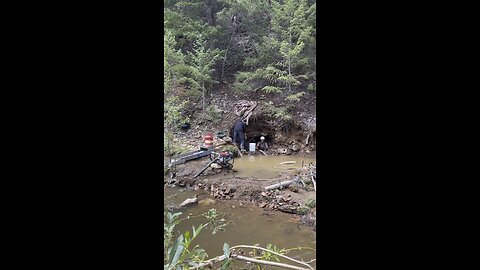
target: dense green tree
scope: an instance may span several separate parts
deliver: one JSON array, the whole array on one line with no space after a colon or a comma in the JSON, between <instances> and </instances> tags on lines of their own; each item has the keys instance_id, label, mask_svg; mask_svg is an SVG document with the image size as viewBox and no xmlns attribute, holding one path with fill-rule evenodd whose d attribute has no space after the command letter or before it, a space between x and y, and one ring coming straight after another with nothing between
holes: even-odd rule
<instances>
[{"instance_id":1,"label":"dense green tree","mask_svg":"<svg viewBox=\"0 0 480 270\"><path fill-rule=\"evenodd\" d=\"M244 64L252 70L249 71L239 72L236 77L236 85L238 90L255 90L259 87L264 91L268 93L283 93L285 89L288 89L288 94L298 96L292 87L301 85L303 81L308 81L313 74L308 74L308 70L311 64L309 60L310 56L305 54L304 51L307 43L315 43L312 34L314 29L308 16L308 12L312 13L314 8L309 9L305 0L285 0L283 3L278 1L271 1L271 31L269 35L264 36L261 42L257 47L257 55L246 60Z\"/></svg>"},{"instance_id":2,"label":"dense green tree","mask_svg":"<svg viewBox=\"0 0 480 270\"><path fill-rule=\"evenodd\" d=\"M190 66L194 87L201 90L202 94L202 113L205 117L205 110L206 106L205 97L207 90L207 88L217 82L212 78L212 74L214 70L212 67L216 62L220 55L221 51L217 49L211 50L206 48L206 41L201 37L194 43L194 47L193 52L190 52L189 54L191 58L191 66Z\"/></svg>"},{"instance_id":3,"label":"dense green tree","mask_svg":"<svg viewBox=\"0 0 480 270\"><path fill-rule=\"evenodd\" d=\"M164 35L164 98L164 118L165 142L164 140L165 149L168 154L172 154L174 147L173 148L172 134L173 130L183 122L189 120L182 113L182 111L186 105L186 101L181 101L175 91L175 89L179 84L183 76L181 71L183 66L185 66L184 61L184 57L180 50L175 50L175 38L167 28Z\"/></svg>"},{"instance_id":4,"label":"dense green tree","mask_svg":"<svg viewBox=\"0 0 480 270\"><path fill-rule=\"evenodd\" d=\"M201 102L204 116L207 103L206 95L218 80L228 84L238 91L263 91L284 99L287 104L275 104L287 107L276 111L272 104L266 105L278 119L288 119L288 107L299 101L306 92L315 91L316 79L316 59L315 55L316 45L316 0L194 0L190 1L164 0L164 24L166 40L166 60L165 86L170 89L172 98L171 103L176 106L180 104L174 97L183 101ZM178 109L179 116L183 110L180 105Z\"/></svg>"}]
</instances>

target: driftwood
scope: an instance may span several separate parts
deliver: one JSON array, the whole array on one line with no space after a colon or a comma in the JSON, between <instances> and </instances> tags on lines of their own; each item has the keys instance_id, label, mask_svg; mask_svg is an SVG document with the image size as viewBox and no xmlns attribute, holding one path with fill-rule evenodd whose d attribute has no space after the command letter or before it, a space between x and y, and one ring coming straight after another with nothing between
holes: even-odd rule
<instances>
[{"instance_id":1,"label":"driftwood","mask_svg":"<svg viewBox=\"0 0 480 270\"><path fill-rule=\"evenodd\" d=\"M281 167L273 166L272 168L284 170L294 170L297 168L291 167Z\"/></svg>"},{"instance_id":2,"label":"driftwood","mask_svg":"<svg viewBox=\"0 0 480 270\"><path fill-rule=\"evenodd\" d=\"M257 181L276 181L280 180L277 178L273 178L275 179L254 179Z\"/></svg>"},{"instance_id":3,"label":"driftwood","mask_svg":"<svg viewBox=\"0 0 480 270\"><path fill-rule=\"evenodd\" d=\"M178 206L181 208L186 207L198 204L198 200L195 196L195 198L191 198L187 199Z\"/></svg>"},{"instance_id":4,"label":"driftwood","mask_svg":"<svg viewBox=\"0 0 480 270\"><path fill-rule=\"evenodd\" d=\"M270 261L260 260L239 255L233 254L229 257L232 259L236 259L239 260L258 264L269 265L287 269L301 270L305 270L312 269L314 268L304 268L291 265L283 263L274 262ZM194 266L191 268L192 270L201 269L207 267L211 268L212 267L214 263L225 261L226 258L224 254L220 256L216 257L201 264Z\"/></svg>"},{"instance_id":5,"label":"driftwood","mask_svg":"<svg viewBox=\"0 0 480 270\"><path fill-rule=\"evenodd\" d=\"M316 184L314 178L314 177L312 174L311 177L314 187L315 192L316 190Z\"/></svg>"},{"instance_id":6,"label":"driftwood","mask_svg":"<svg viewBox=\"0 0 480 270\"><path fill-rule=\"evenodd\" d=\"M297 162L295 161L284 161L286 162L281 162L280 165L294 164Z\"/></svg>"},{"instance_id":7,"label":"driftwood","mask_svg":"<svg viewBox=\"0 0 480 270\"><path fill-rule=\"evenodd\" d=\"M230 258L249 262L259 264L275 266L287 269L304 270L315 269L306 262L297 260L290 257L261 247L246 245L239 245L230 248L229 250ZM274 254L278 256L307 267L300 267L284 263L261 260L253 258L247 257L241 255L235 254L235 250L239 248L247 248L260 250ZM225 261L226 257L225 255L220 255L209 260L192 267L192 270L196 269L200 269L206 267L212 267L214 263ZM310 263L314 261L313 259Z\"/></svg>"},{"instance_id":8,"label":"driftwood","mask_svg":"<svg viewBox=\"0 0 480 270\"><path fill-rule=\"evenodd\" d=\"M309 134L307 136L305 144L307 147L309 144L309 139L312 134L312 132L309 132Z\"/></svg>"},{"instance_id":9,"label":"driftwood","mask_svg":"<svg viewBox=\"0 0 480 270\"><path fill-rule=\"evenodd\" d=\"M285 187L290 185L295 181L291 180L287 180L289 181L285 181L280 183L275 184L265 187L265 190L269 190Z\"/></svg>"},{"instance_id":10,"label":"driftwood","mask_svg":"<svg viewBox=\"0 0 480 270\"><path fill-rule=\"evenodd\" d=\"M263 150L259 150L260 152L266 156L268 156Z\"/></svg>"},{"instance_id":11,"label":"driftwood","mask_svg":"<svg viewBox=\"0 0 480 270\"><path fill-rule=\"evenodd\" d=\"M239 100L235 105L235 115L245 120L246 125L248 125L249 118L253 115L253 110L257 107L258 103L259 102L253 101Z\"/></svg>"}]
</instances>

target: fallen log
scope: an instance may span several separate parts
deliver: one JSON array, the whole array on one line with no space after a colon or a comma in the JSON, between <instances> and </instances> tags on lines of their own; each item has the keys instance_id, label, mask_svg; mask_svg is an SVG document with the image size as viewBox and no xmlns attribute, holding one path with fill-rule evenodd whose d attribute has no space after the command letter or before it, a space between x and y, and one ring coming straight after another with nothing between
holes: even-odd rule
<instances>
[{"instance_id":1,"label":"fallen log","mask_svg":"<svg viewBox=\"0 0 480 270\"><path fill-rule=\"evenodd\" d=\"M284 161L286 162L281 162L280 165L294 164L297 162L295 161Z\"/></svg>"},{"instance_id":2,"label":"fallen log","mask_svg":"<svg viewBox=\"0 0 480 270\"><path fill-rule=\"evenodd\" d=\"M290 181L286 181L279 183L275 184L265 187L265 190L270 190L280 188L286 187L290 185L295 181L292 180L288 180Z\"/></svg>"},{"instance_id":3,"label":"fallen log","mask_svg":"<svg viewBox=\"0 0 480 270\"><path fill-rule=\"evenodd\" d=\"M181 208L187 207L198 204L198 198L196 197L192 198L187 199L178 206Z\"/></svg>"}]
</instances>

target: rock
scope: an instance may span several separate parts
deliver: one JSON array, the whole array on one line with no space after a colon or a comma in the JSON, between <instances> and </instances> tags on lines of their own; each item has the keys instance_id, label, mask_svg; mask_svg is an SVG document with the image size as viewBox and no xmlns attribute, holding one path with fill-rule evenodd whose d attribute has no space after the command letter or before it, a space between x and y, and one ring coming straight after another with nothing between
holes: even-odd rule
<instances>
[{"instance_id":1,"label":"rock","mask_svg":"<svg viewBox=\"0 0 480 270\"><path fill-rule=\"evenodd\" d=\"M210 166L213 168L217 169L221 169L222 167L222 166L216 163L212 163Z\"/></svg>"},{"instance_id":2,"label":"rock","mask_svg":"<svg viewBox=\"0 0 480 270\"><path fill-rule=\"evenodd\" d=\"M261 202L263 203L260 203L259 207L263 208L268 204L265 202Z\"/></svg>"},{"instance_id":3,"label":"rock","mask_svg":"<svg viewBox=\"0 0 480 270\"><path fill-rule=\"evenodd\" d=\"M229 194L234 193L236 190L236 186L234 185L229 185L226 190L226 193Z\"/></svg>"},{"instance_id":4,"label":"rock","mask_svg":"<svg viewBox=\"0 0 480 270\"><path fill-rule=\"evenodd\" d=\"M179 207L187 207L195 205L198 203L198 199L195 197L196 198L191 198L187 199L183 202L181 203Z\"/></svg>"},{"instance_id":5,"label":"rock","mask_svg":"<svg viewBox=\"0 0 480 270\"><path fill-rule=\"evenodd\" d=\"M267 193L265 192L261 192L261 195L265 197L267 197Z\"/></svg>"},{"instance_id":6,"label":"rock","mask_svg":"<svg viewBox=\"0 0 480 270\"><path fill-rule=\"evenodd\" d=\"M292 151L296 152L300 150L301 149L299 145L297 144L293 144L290 148Z\"/></svg>"},{"instance_id":7,"label":"rock","mask_svg":"<svg viewBox=\"0 0 480 270\"><path fill-rule=\"evenodd\" d=\"M298 212L296 207L289 206L291 205L283 205L278 208L279 211L287 213L295 214L299 213Z\"/></svg>"}]
</instances>

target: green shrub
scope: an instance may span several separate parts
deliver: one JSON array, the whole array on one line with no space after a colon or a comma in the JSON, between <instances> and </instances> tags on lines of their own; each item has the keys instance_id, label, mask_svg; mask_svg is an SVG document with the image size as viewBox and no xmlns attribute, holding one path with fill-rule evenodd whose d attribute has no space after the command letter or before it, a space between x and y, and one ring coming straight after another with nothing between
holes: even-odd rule
<instances>
[{"instance_id":1,"label":"green shrub","mask_svg":"<svg viewBox=\"0 0 480 270\"><path fill-rule=\"evenodd\" d=\"M315 92L316 90L316 86L315 88L314 84L309 84L307 88L308 91L311 92Z\"/></svg>"},{"instance_id":2,"label":"green shrub","mask_svg":"<svg viewBox=\"0 0 480 270\"><path fill-rule=\"evenodd\" d=\"M305 205L310 208L314 208L316 205L316 200L312 198L310 198L306 200Z\"/></svg>"},{"instance_id":3,"label":"green shrub","mask_svg":"<svg viewBox=\"0 0 480 270\"><path fill-rule=\"evenodd\" d=\"M293 118L292 117L288 110L290 108L287 106L279 107L275 107L271 101L269 102L264 102L262 108L266 116L272 117L280 120L287 121L291 120Z\"/></svg>"},{"instance_id":4,"label":"green shrub","mask_svg":"<svg viewBox=\"0 0 480 270\"><path fill-rule=\"evenodd\" d=\"M298 213L304 215L308 213L309 212L309 208L308 208L304 206L301 206L297 208Z\"/></svg>"},{"instance_id":5,"label":"green shrub","mask_svg":"<svg viewBox=\"0 0 480 270\"><path fill-rule=\"evenodd\" d=\"M220 109L215 105L209 105L206 109L206 120L210 121L216 124L218 124L222 119L222 113Z\"/></svg>"},{"instance_id":6,"label":"green shrub","mask_svg":"<svg viewBox=\"0 0 480 270\"><path fill-rule=\"evenodd\" d=\"M228 151L233 153L235 157L239 156L239 152L237 147L234 145L226 145L221 148L221 151Z\"/></svg>"}]
</instances>

